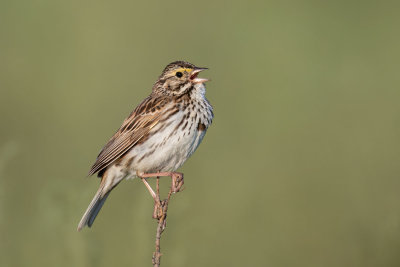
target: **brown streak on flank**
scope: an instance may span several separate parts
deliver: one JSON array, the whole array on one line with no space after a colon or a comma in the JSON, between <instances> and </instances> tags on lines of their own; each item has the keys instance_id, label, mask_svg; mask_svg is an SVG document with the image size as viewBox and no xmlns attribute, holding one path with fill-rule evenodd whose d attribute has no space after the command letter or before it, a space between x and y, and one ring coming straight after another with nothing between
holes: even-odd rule
<instances>
[{"instance_id":1,"label":"brown streak on flank","mask_svg":"<svg viewBox=\"0 0 400 267\"><path fill-rule=\"evenodd\" d=\"M129 158L126 163L125 165L128 169L130 167L135 157L134 156L130 158Z\"/></svg>"},{"instance_id":2,"label":"brown streak on flank","mask_svg":"<svg viewBox=\"0 0 400 267\"><path fill-rule=\"evenodd\" d=\"M154 147L156 144L157 143L153 143L149 148L150 149L154 148Z\"/></svg>"},{"instance_id":3,"label":"brown streak on flank","mask_svg":"<svg viewBox=\"0 0 400 267\"><path fill-rule=\"evenodd\" d=\"M155 149L152 150L146 153L139 159L137 163L140 163L143 159L148 157L154 153L155 151Z\"/></svg>"},{"instance_id":4,"label":"brown streak on flank","mask_svg":"<svg viewBox=\"0 0 400 267\"><path fill-rule=\"evenodd\" d=\"M173 132L175 132L182 124L185 120L185 117L182 118L182 119L175 128Z\"/></svg>"},{"instance_id":5,"label":"brown streak on flank","mask_svg":"<svg viewBox=\"0 0 400 267\"><path fill-rule=\"evenodd\" d=\"M187 126L188 124L188 121L186 121L186 122L182 128L183 131Z\"/></svg>"},{"instance_id":6,"label":"brown streak on flank","mask_svg":"<svg viewBox=\"0 0 400 267\"><path fill-rule=\"evenodd\" d=\"M194 125L193 121L191 124L190 122L190 126L188 131L191 132L192 126Z\"/></svg>"},{"instance_id":7,"label":"brown streak on flank","mask_svg":"<svg viewBox=\"0 0 400 267\"><path fill-rule=\"evenodd\" d=\"M177 109L173 111L169 114L168 115L166 111L166 115L163 118L159 120L158 124L162 124L163 123L169 119L174 115L180 111ZM169 109L168 111L172 110L173 109Z\"/></svg>"},{"instance_id":8,"label":"brown streak on flank","mask_svg":"<svg viewBox=\"0 0 400 267\"><path fill-rule=\"evenodd\" d=\"M202 131L206 130L206 126L202 123L199 121L197 128L198 131Z\"/></svg>"},{"instance_id":9,"label":"brown streak on flank","mask_svg":"<svg viewBox=\"0 0 400 267\"><path fill-rule=\"evenodd\" d=\"M172 121L169 122L163 125L159 128L158 127L157 132L160 132L166 128L167 128L174 122Z\"/></svg>"}]
</instances>

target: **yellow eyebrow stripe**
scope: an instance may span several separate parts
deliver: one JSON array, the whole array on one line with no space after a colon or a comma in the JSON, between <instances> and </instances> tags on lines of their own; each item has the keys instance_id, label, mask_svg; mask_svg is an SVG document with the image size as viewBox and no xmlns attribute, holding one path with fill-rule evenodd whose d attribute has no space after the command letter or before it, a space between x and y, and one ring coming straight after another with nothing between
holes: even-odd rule
<instances>
[{"instance_id":1,"label":"yellow eyebrow stripe","mask_svg":"<svg viewBox=\"0 0 400 267\"><path fill-rule=\"evenodd\" d=\"M176 69L175 72L175 73L178 72L186 72L190 73L193 69L187 68L178 68L180 69Z\"/></svg>"}]
</instances>

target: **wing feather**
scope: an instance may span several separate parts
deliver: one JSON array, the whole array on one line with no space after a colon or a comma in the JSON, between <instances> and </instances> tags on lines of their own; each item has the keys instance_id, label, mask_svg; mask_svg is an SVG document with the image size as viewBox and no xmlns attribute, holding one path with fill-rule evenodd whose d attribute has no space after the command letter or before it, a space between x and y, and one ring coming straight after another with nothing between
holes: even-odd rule
<instances>
[{"instance_id":1,"label":"wing feather","mask_svg":"<svg viewBox=\"0 0 400 267\"><path fill-rule=\"evenodd\" d=\"M95 162L89 172L89 176L106 168L147 136L152 128L157 125L160 120L167 113L165 109L166 109L168 101L164 95L163 97L148 97L137 107L123 123L120 128L112 137L100 152Z\"/></svg>"}]
</instances>

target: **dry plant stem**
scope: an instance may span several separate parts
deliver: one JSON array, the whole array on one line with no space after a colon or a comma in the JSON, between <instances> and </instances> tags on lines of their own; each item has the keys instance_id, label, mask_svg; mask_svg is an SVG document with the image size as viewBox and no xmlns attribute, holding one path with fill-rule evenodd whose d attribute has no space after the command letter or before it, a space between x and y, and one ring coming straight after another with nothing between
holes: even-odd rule
<instances>
[{"instance_id":1,"label":"dry plant stem","mask_svg":"<svg viewBox=\"0 0 400 267\"><path fill-rule=\"evenodd\" d=\"M158 221L155 244L155 252L153 253L152 262L154 267L158 267L160 266L161 252L160 246L161 236L165 229L166 225L167 212L169 200L171 196L172 192L172 190L170 190L168 194L168 198L162 201L161 200L160 207L161 215L159 219L157 219Z\"/></svg>"},{"instance_id":2,"label":"dry plant stem","mask_svg":"<svg viewBox=\"0 0 400 267\"><path fill-rule=\"evenodd\" d=\"M158 175L153 174L149 174L142 176L142 180L151 194L155 201L153 214L153 218L158 221L155 244L155 251L152 258L152 263L154 267L160 267L161 252L160 247L161 236L166 227L166 222L168 206L172 193L176 193L181 191L184 182L183 178L183 174L179 173L157 173ZM171 186L167 198L163 200L160 199L159 181L160 176L171 176ZM157 177L156 192L153 191L153 190L147 182L144 177Z\"/></svg>"}]
</instances>

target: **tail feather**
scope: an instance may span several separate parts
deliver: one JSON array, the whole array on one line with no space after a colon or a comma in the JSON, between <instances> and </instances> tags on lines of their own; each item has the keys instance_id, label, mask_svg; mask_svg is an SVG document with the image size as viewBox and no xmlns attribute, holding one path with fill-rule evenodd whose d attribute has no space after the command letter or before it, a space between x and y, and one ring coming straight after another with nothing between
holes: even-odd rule
<instances>
[{"instance_id":1,"label":"tail feather","mask_svg":"<svg viewBox=\"0 0 400 267\"><path fill-rule=\"evenodd\" d=\"M91 227L95 219L111 191L112 189L107 192L104 187L105 186L101 186L92 200L79 223L77 230L79 231L86 226Z\"/></svg>"},{"instance_id":2,"label":"tail feather","mask_svg":"<svg viewBox=\"0 0 400 267\"><path fill-rule=\"evenodd\" d=\"M107 193L106 193L104 197L100 199L99 200L94 207L89 218L88 223L87 222L88 227L91 227L100 210L104 204L111 191Z\"/></svg>"},{"instance_id":3,"label":"tail feather","mask_svg":"<svg viewBox=\"0 0 400 267\"><path fill-rule=\"evenodd\" d=\"M118 175L114 172L110 172L106 171L103 175L102 179L100 183L100 186L93 199L89 205L82 218L78 225L77 231L81 230L86 226L91 227L95 219L110 193L125 177L125 175Z\"/></svg>"}]
</instances>

